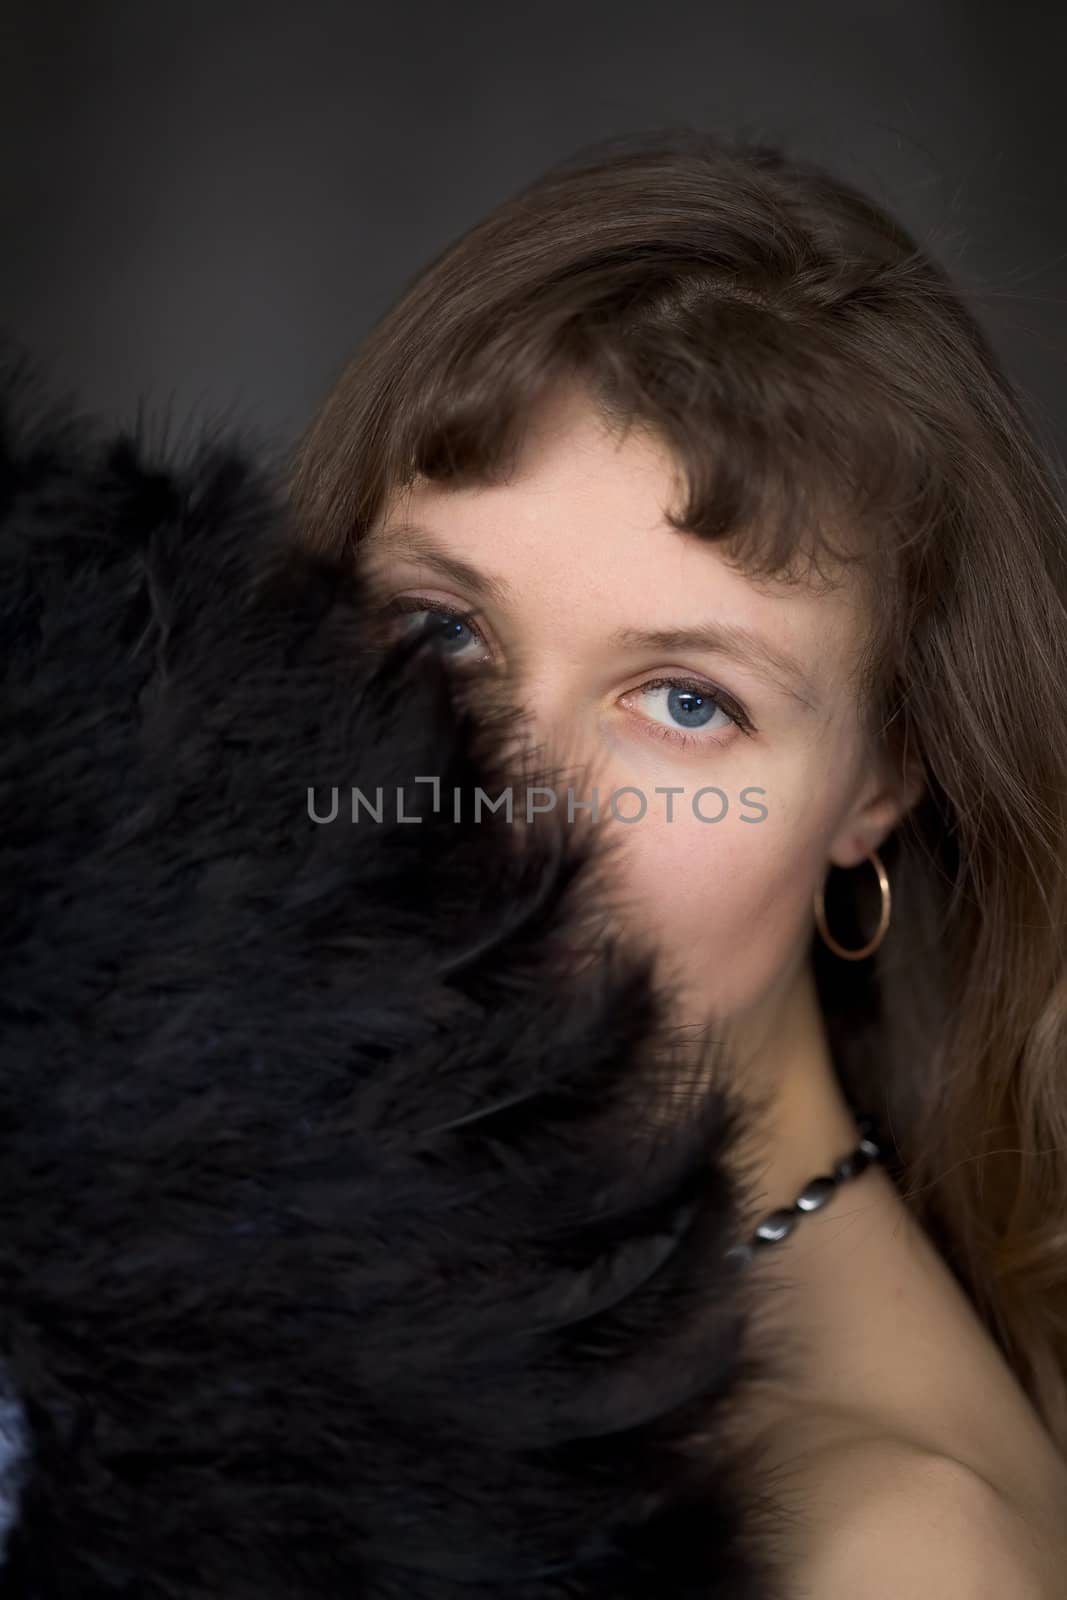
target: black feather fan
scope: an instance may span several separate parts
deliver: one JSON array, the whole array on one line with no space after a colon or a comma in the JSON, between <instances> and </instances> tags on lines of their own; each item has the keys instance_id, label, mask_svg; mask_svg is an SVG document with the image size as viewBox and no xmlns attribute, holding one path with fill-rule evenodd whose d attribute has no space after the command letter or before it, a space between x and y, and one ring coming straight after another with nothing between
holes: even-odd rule
<instances>
[{"instance_id":1,"label":"black feather fan","mask_svg":"<svg viewBox=\"0 0 1067 1600\"><path fill-rule=\"evenodd\" d=\"M745 1181L734 1162L743 1114L720 1061L685 1058L647 953L609 941L593 846L559 824L514 828L500 812L456 816L451 797L500 780L513 709L485 701L475 715L424 638L379 648L362 577L299 551L273 470L245 437L217 429L180 457L39 401L39 380L8 358L0 395L0 898L0 1451L4 1546L0 1594L25 1600L445 1599L477 1595L766 1600L774 1593L773 1505L724 1423L732 1400L770 1359L754 1338L748 1280L726 1261Z\"/></svg>"}]
</instances>

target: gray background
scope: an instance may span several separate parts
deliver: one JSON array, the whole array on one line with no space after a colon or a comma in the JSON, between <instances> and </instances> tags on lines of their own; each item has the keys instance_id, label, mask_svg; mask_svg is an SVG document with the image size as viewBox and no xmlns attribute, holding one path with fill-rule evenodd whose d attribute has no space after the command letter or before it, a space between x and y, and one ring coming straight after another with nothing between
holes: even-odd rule
<instances>
[{"instance_id":1,"label":"gray background","mask_svg":"<svg viewBox=\"0 0 1067 1600\"><path fill-rule=\"evenodd\" d=\"M542 166L597 137L678 121L777 140L861 183L894 209L968 289L1011 370L1031 396L1048 443L1063 453L1067 215L1061 202L1067 20L1049 5L898 3L628 4L370 4L144 0L3 0L0 63L4 244L0 259L0 323L43 360L56 379L94 410L129 421L143 402L176 418L236 413L284 442L294 437L366 331L426 259Z\"/></svg>"}]
</instances>

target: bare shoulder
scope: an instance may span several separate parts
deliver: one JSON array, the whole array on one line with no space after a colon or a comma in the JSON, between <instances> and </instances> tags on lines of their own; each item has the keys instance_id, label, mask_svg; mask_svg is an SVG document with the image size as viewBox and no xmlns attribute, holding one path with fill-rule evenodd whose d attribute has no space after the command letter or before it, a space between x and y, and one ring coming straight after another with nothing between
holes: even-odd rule
<instances>
[{"instance_id":1,"label":"bare shoulder","mask_svg":"<svg viewBox=\"0 0 1067 1600\"><path fill-rule=\"evenodd\" d=\"M951 1600L1054 1600L1061 1590L1065 1551L1053 1526L1026 1514L977 1472L962 1463L905 1441L885 1437L856 1439L817 1451L807 1462L809 1510L813 1515L803 1553L794 1570L797 1600L851 1600L858 1593L870 1600L918 1600L932 1594Z\"/></svg>"}]
</instances>

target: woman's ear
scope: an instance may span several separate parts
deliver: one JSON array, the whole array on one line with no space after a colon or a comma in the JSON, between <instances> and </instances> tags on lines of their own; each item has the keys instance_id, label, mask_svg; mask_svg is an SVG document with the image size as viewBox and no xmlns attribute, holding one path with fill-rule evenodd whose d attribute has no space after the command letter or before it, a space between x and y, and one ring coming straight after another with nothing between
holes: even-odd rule
<instances>
[{"instance_id":1,"label":"woman's ear","mask_svg":"<svg viewBox=\"0 0 1067 1600\"><path fill-rule=\"evenodd\" d=\"M860 788L855 804L849 808L834 836L828 855L829 864L844 868L856 866L865 860L869 852L877 849L918 801L924 790L924 783L918 762L910 762L903 771L890 765L888 757L877 761L867 780Z\"/></svg>"}]
</instances>

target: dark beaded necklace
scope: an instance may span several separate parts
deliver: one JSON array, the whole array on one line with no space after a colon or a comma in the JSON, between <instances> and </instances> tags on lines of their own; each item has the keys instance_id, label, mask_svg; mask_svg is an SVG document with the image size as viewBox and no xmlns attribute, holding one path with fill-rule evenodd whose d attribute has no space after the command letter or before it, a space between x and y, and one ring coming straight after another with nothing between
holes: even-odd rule
<instances>
[{"instance_id":1,"label":"dark beaded necklace","mask_svg":"<svg viewBox=\"0 0 1067 1600\"><path fill-rule=\"evenodd\" d=\"M864 1115L856 1119L862 1136L857 1146L837 1163L829 1174L816 1176L808 1182L791 1206L771 1211L758 1225L748 1241L738 1244L726 1252L726 1259L742 1266L747 1265L758 1251L787 1237L804 1214L822 1209L842 1182L859 1176L871 1163L882 1159L882 1147L874 1137L875 1122L872 1116Z\"/></svg>"}]
</instances>

